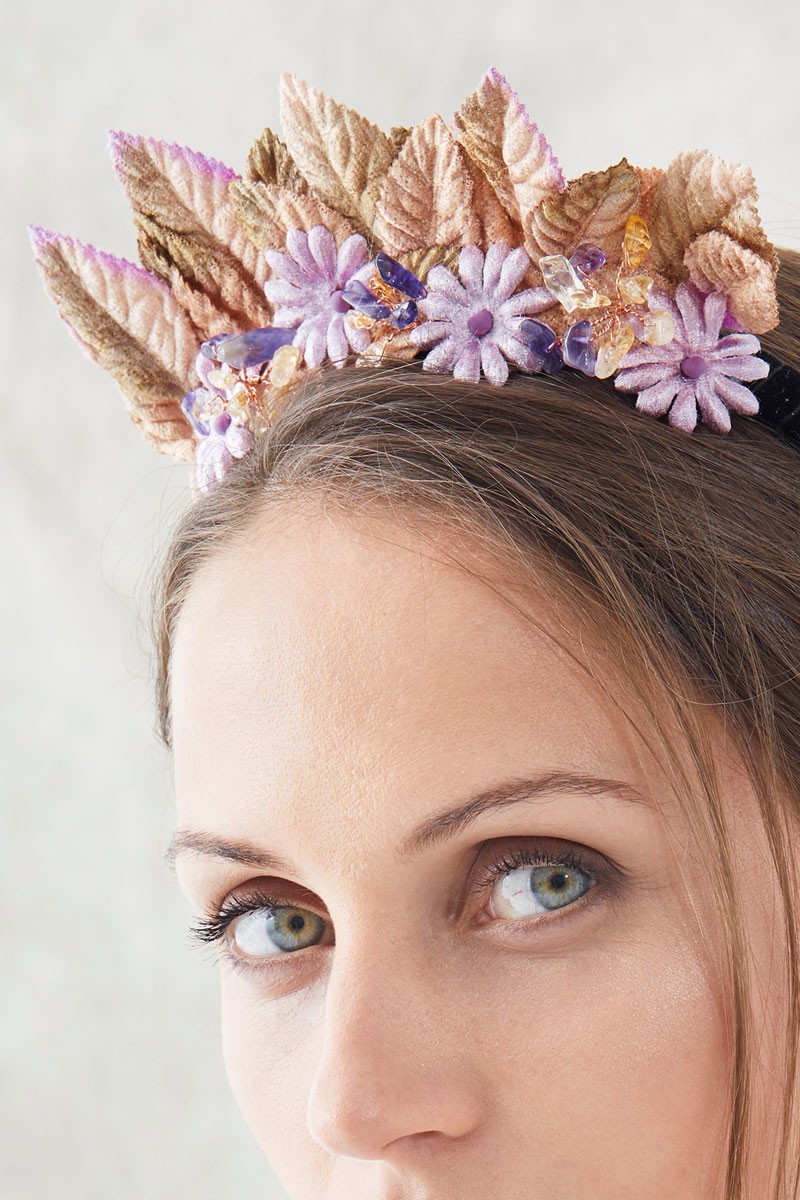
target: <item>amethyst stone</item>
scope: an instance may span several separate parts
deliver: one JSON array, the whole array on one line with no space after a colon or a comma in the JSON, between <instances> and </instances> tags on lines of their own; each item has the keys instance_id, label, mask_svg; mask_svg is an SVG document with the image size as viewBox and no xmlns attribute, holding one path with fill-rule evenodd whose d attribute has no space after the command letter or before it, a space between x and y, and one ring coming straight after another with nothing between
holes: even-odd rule
<instances>
[{"instance_id":1,"label":"amethyst stone","mask_svg":"<svg viewBox=\"0 0 800 1200\"><path fill-rule=\"evenodd\" d=\"M577 248L569 260L579 275L586 275L595 272L605 264L606 258L605 254L601 248L591 243L582 243Z\"/></svg>"},{"instance_id":2,"label":"amethyst stone","mask_svg":"<svg viewBox=\"0 0 800 1200\"><path fill-rule=\"evenodd\" d=\"M566 330L563 340L564 361L566 365L579 370L589 376L594 376L597 357L596 351L592 341L592 327L590 321L585 320L573 324Z\"/></svg>"},{"instance_id":3,"label":"amethyst stone","mask_svg":"<svg viewBox=\"0 0 800 1200\"><path fill-rule=\"evenodd\" d=\"M297 330L278 327L267 327L248 331L222 340L216 347L216 356L219 361L237 369L260 366L271 359L280 346L291 344Z\"/></svg>"},{"instance_id":4,"label":"amethyst stone","mask_svg":"<svg viewBox=\"0 0 800 1200\"><path fill-rule=\"evenodd\" d=\"M403 329L417 320L418 314L418 307L415 301L409 299L392 311L390 321L393 326L398 329Z\"/></svg>"},{"instance_id":5,"label":"amethyst stone","mask_svg":"<svg viewBox=\"0 0 800 1200\"><path fill-rule=\"evenodd\" d=\"M350 310L351 306L344 296L342 290L336 290L331 296L331 307L334 312L344 313Z\"/></svg>"},{"instance_id":6,"label":"amethyst stone","mask_svg":"<svg viewBox=\"0 0 800 1200\"><path fill-rule=\"evenodd\" d=\"M686 378L693 379L697 379L707 371L708 365L706 359L698 355L692 355L684 358L680 365L681 372Z\"/></svg>"},{"instance_id":7,"label":"amethyst stone","mask_svg":"<svg viewBox=\"0 0 800 1200\"><path fill-rule=\"evenodd\" d=\"M200 347L200 352L205 358L213 359L217 359L216 350L218 345L232 335L231 334L218 334L203 342Z\"/></svg>"},{"instance_id":8,"label":"amethyst stone","mask_svg":"<svg viewBox=\"0 0 800 1200\"><path fill-rule=\"evenodd\" d=\"M389 318L391 311L389 306L380 302L362 281L352 278L341 293L344 300L351 306L374 320L384 320Z\"/></svg>"},{"instance_id":9,"label":"amethyst stone","mask_svg":"<svg viewBox=\"0 0 800 1200\"><path fill-rule=\"evenodd\" d=\"M193 390L187 393L183 398L181 402L181 408L196 432L202 436L207 436L209 433L209 428L207 424L200 420L195 415L195 409L197 401L197 392Z\"/></svg>"},{"instance_id":10,"label":"amethyst stone","mask_svg":"<svg viewBox=\"0 0 800 1200\"><path fill-rule=\"evenodd\" d=\"M563 367L564 362L555 332L548 326L542 322L528 318L522 321L520 328L520 333L539 364L539 369L549 374L554 374Z\"/></svg>"},{"instance_id":11,"label":"amethyst stone","mask_svg":"<svg viewBox=\"0 0 800 1200\"><path fill-rule=\"evenodd\" d=\"M415 300L427 297L427 289L413 273L383 252L376 254L375 263L381 278L392 287Z\"/></svg>"},{"instance_id":12,"label":"amethyst stone","mask_svg":"<svg viewBox=\"0 0 800 1200\"><path fill-rule=\"evenodd\" d=\"M492 329L494 322L493 315L489 309L483 308L469 317L467 323L468 330L475 336L480 338Z\"/></svg>"},{"instance_id":13,"label":"amethyst stone","mask_svg":"<svg viewBox=\"0 0 800 1200\"><path fill-rule=\"evenodd\" d=\"M211 419L210 426L211 432L218 435L224 435L231 424L231 416L225 411L217 414Z\"/></svg>"}]
</instances>

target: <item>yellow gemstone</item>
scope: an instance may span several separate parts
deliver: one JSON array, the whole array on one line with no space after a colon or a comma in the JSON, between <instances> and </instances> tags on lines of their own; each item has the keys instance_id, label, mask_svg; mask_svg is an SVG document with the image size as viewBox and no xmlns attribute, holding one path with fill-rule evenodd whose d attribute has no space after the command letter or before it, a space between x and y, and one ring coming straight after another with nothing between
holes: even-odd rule
<instances>
[{"instance_id":1,"label":"yellow gemstone","mask_svg":"<svg viewBox=\"0 0 800 1200\"><path fill-rule=\"evenodd\" d=\"M300 357L300 349L292 344L287 344L280 347L273 356L269 375L270 383L275 387L284 387L290 382L294 375L296 367Z\"/></svg>"},{"instance_id":2,"label":"yellow gemstone","mask_svg":"<svg viewBox=\"0 0 800 1200\"><path fill-rule=\"evenodd\" d=\"M675 325L673 317L669 311L660 310L642 315L642 321L643 327L642 340L652 345L665 345L672 341L675 335Z\"/></svg>"},{"instance_id":3,"label":"yellow gemstone","mask_svg":"<svg viewBox=\"0 0 800 1200\"><path fill-rule=\"evenodd\" d=\"M632 214L627 218L623 245L626 263L631 267L638 267L652 246L652 242L646 222L637 214Z\"/></svg>"},{"instance_id":4,"label":"yellow gemstone","mask_svg":"<svg viewBox=\"0 0 800 1200\"><path fill-rule=\"evenodd\" d=\"M621 361L631 348L635 340L633 332L628 325L623 324L612 340L601 345L598 350L595 374L597 378L606 378L612 375L618 368Z\"/></svg>"},{"instance_id":5,"label":"yellow gemstone","mask_svg":"<svg viewBox=\"0 0 800 1200\"><path fill-rule=\"evenodd\" d=\"M234 389L226 404L227 410L233 421L242 424L246 423L250 416L249 399L249 395L244 384L239 383Z\"/></svg>"},{"instance_id":6,"label":"yellow gemstone","mask_svg":"<svg viewBox=\"0 0 800 1200\"><path fill-rule=\"evenodd\" d=\"M639 305L646 303L647 297L653 285L653 278L647 275L641 274L621 278L618 285L618 290L621 298L628 304Z\"/></svg>"},{"instance_id":7,"label":"yellow gemstone","mask_svg":"<svg viewBox=\"0 0 800 1200\"><path fill-rule=\"evenodd\" d=\"M383 345L378 342L372 342L356 360L356 365L378 366L383 356L384 350Z\"/></svg>"},{"instance_id":8,"label":"yellow gemstone","mask_svg":"<svg viewBox=\"0 0 800 1200\"><path fill-rule=\"evenodd\" d=\"M233 389L240 377L227 365L220 368L210 371L207 377L208 381L213 387L225 390Z\"/></svg>"},{"instance_id":9,"label":"yellow gemstone","mask_svg":"<svg viewBox=\"0 0 800 1200\"><path fill-rule=\"evenodd\" d=\"M540 256L538 263L546 287L567 312L571 312L578 308L594 307L593 297L598 295L579 278L571 262L563 255Z\"/></svg>"}]
</instances>

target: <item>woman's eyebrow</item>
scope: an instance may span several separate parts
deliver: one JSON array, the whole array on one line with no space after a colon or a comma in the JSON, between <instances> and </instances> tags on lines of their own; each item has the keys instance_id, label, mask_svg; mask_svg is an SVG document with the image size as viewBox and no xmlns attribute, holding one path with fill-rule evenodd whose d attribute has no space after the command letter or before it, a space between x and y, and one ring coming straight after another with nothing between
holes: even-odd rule
<instances>
[{"instance_id":1,"label":"woman's eyebrow","mask_svg":"<svg viewBox=\"0 0 800 1200\"><path fill-rule=\"evenodd\" d=\"M608 796L624 803L631 803L653 808L653 800L644 797L632 784L588 774L565 771L540 773L532 778L515 779L495 785L446 810L426 819L411 832L396 849L396 856L403 858L412 857L461 832L485 813L554 794ZM238 863L282 874L294 874L293 865L278 855L245 841L233 840L190 828L179 828L174 834L164 859L173 868L179 853L188 852L222 858Z\"/></svg>"}]
</instances>

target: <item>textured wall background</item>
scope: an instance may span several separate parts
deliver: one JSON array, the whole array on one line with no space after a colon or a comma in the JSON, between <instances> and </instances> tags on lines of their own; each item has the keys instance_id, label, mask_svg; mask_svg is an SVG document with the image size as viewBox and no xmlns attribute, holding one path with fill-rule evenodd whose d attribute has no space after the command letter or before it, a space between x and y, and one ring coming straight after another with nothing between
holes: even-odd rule
<instances>
[{"instance_id":1,"label":"textured wall background","mask_svg":"<svg viewBox=\"0 0 800 1200\"><path fill-rule=\"evenodd\" d=\"M436 110L449 117L491 64L506 74L553 145L568 177L615 162L624 154L640 165L665 165L678 150L702 146L754 168L766 230L773 241L800 248L800 165L797 157L799 9L783 0L747 6L714 0L633 6L621 0L527 3L523 0L429 0L390 5L304 0L302 4L147 0L119 6L100 0L44 5L14 0L4 10L0 91L3 106L2 265L3 402L0 462L3 615L0 840L2 892L0 1020L0 1192L10 1200L208 1200L283 1197L228 1094L219 1049L215 966L185 942L190 912L161 859L173 824L169 764L155 743L143 612L146 570L186 495L189 469L157 456L131 427L114 381L79 353L40 284L25 231L26 221L55 229L135 260L134 229L106 149L106 130L119 129L189 145L242 171L248 147L266 124L277 129L279 72L291 70L385 126L414 123Z\"/></svg>"}]
</instances>

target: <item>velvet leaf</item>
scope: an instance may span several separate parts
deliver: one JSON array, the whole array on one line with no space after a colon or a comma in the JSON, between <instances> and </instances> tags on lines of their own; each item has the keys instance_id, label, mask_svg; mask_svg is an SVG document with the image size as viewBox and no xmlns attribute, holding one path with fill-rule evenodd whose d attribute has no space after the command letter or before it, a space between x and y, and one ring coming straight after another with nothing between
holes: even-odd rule
<instances>
[{"instance_id":1,"label":"velvet leaf","mask_svg":"<svg viewBox=\"0 0 800 1200\"><path fill-rule=\"evenodd\" d=\"M60 314L87 355L116 379L126 399L128 412L144 438L165 455L187 460L193 456L194 440L180 405L184 394L197 383L194 363L200 345L191 322L164 282L137 265L53 231L29 225L34 256L46 288Z\"/></svg>"},{"instance_id":2,"label":"velvet leaf","mask_svg":"<svg viewBox=\"0 0 800 1200\"><path fill-rule=\"evenodd\" d=\"M240 177L221 163L178 145L116 132L111 134L112 159L133 210L139 236L139 251L144 267L171 283L176 271L192 290L204 291L215 311L236 327L261 327L269 322L271 312L263 293L263 284L268 275L268 266L261 251L248 238L229 201L230 184Z\"/></svg>"},{"instance_id":3,"label":"velvet leaf","mask_svg":"<svg viewBox=\"0 0 800 1200\"><path fill-rule=\"evenodd\" d=\"M370 237L377 200L383 180L396 153L395 142L369 120L353 110L337 102L290 73L282 73L281 78L281 120L288 150L307 183L320 200L347 218L354 230Z\"/></svg>"},{"instance_id":4,"label":"velvet leaf","mask_svg":"<svg viewBox=\"0 0 800 1200\"><path fill-rule=\"evenodd\" d=\"M375 234L384 249L391 255L414 249L433 246L465 245L478 240L480 228L472 206L473 182L462 152L441 118L434 114L413 130L394 161L384 182L375 216Z\"/></svg>"}]
</instances>

